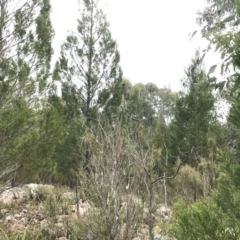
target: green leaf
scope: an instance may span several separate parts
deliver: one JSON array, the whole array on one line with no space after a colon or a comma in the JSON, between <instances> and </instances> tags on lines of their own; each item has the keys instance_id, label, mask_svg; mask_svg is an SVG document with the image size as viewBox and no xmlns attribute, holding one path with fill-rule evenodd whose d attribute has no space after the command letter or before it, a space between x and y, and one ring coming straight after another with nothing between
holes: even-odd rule
<instances>
[{"instance_id":1,"label":"green leaf","mask_svg":"<svg viewBox=\"0 0 240 240\"><path fill-rule=\"evenodd\" d=\"M220 46L221 46L219 42L216 46L215 51L215 52L219 50Z\"/></svg>"},{"instance_id":2,"label":"green leaf","mask_svg":"<svg viewBox=\"0 0 240 240\"><path fill-rule=\"evenodd\" d=\"M213 78L209 78L209 82L214 82L218 79L215 77L211 77Z\"/></svg>"},{"instance_id":3,"label":"green leaf","mask_svg":"<svg viewBox=\"0 0 240 240\"><path fill-rule=\"evenodd\" d=\"M226 81L222 81L220 82L215 85L215 89L219 88L220 91L223 90L223 89L225 85Z\"/></svg>"},{"instance_id":4,"label":"green leaf","mask_svg":"<svg viewBox=\"0 0 240 240\"><path fill-rule=\"evenodd\" d=\"M225 59L224 58L226 54L226 52L224 50L221 54L221 59Z\"/></svg>"},{"instance_id":5,"label":"green leaf","mask_svg":"<svg viewBox=\"0 0 240 240\"><path fill-rule=\"evenodd\" d=\"M229 3L225 3L224 5L223 3L221 7L218 11L218 15L219 13L222 17L227 10L228 13L228 9L227 8L229 7ZM218 5L215 6L218 7L219 3Z\"/></svg>"},{"instance_id":6,"label":"green leaf","mask_svg":"<svg viewBox=\"0 0 240 240\"><path fill-rule=\"evenodd\" d=\"M190 39L190 40L194 37L197 32L197 30L195 30L192 35Z\"/></svg>"},{"instance_id":7,"label":"green leaf","mask_svg":"<svg viewBox=\"0 0 240 240\"><path fill-rule=\"evenodd\" d=\"M198 83L196 83L194 84L196 89L202 89L207 87L208 85L209 87L209 83L206 81Z\"/></svg>"},{"instance_id":8,"label":"green leaf","mask_svg":"<svg viewBox=\"0 0 240 240\"><path fill-rule=\"evenodd\" d=\"M220 10L221 13L225 11L228 5L226 2L225 4L223 4Z\"/></svg>"},{"instance_id":9,"label":"green leaf","mask_svg":"<svg viewBox=\"0 0 240 240\"><path fill-rule=\"evenodd\" d=\"M230 85L230 81L228 79L226 86L227 89L229 89Z\"/></svg>"},{"instance_id":10,"label":"green leaf","mask_svg":"<svg viewBox=\"0 0 240 240\"><path fill-rule=\"evenodd\" d=\"M210 67L212 68L209 69L208 75L212 74L212 72L213 74L215 70L217 66L218 65L214 65Z\"/></svg>"},{"instance_id":11,"label":"green leaf","mask_svg":"<svg viewBox=\"0 0 240 240\"><path fill-rule=\"evenodd\" d=\"M205 36L206 32L207 26L204 26L202 30L201 31L202 36Z\"/></svg>"},{"instance_id":12,"label":"green leaf","mask_svg":"<svg viewBox=\"0 0 240 240\"><path fill-rule=\"evenodd\" d=\"M231 62L227 62L226 66L225 67L225 71L228 71L226 70L230 71L229 70L229 68L228 68Z\"/></svg>"},{"instance_id":13,"label":"green leaf","mask_svg":"<svg viewBox=\"0 0 240 240\"><path fill-rule=\"evenodd\" d=\"M238 26L240 23L240 19L239 19L232 25L234 26Z\"/></svg>"},{"instance_id":14,"label":"green leaf","mask_svg":"<svg viewBox=\"0 0 240 240\"><path fill-rule=\"evenodd\" d=\"M212 42L210 40L210 42L207 48L207 51L211 50L211 47L212 43L215 44Z\"/></svg>"},{"instance_id":15,"label":"green leaf","mask_svg":"<svg viewBox=\"0 0 240 240\"><path fill-rule=\"evenodd\" d=\"M230 56L228 57L223 61L225 62L229 60L232 56Z\"/></svg>"},{"instance_id":16,"label":"green leaf","mask_svg":"<svg viewBox=\"0 0 240 240\"><path fill-rule=\"evenodd\" d=\"M223 63L222 62L221 69L221 75L223 75L224 69L225 64Z\"/></svg>"},{"instance_id":17,"label":"green leaf","mask_svg":"<svg viewBox=\"0 0 240 240\"><path fill-rule=\"evenodd\" d=\"M227 23L233 20L234 20L235 16L236 15L231 15L229 16L222 21L222 23Z\"/></svg>"},{"instance_id":18,"label":"green leaf","mask_svg":"<svg viewBox=\"0 0 240 240\"><path fill-rule=\"evenodd\" d=\"M203 61L205 57L206 53L206 52L202 55L201 60L202 61Z\"/></svg>"}]
</instances>

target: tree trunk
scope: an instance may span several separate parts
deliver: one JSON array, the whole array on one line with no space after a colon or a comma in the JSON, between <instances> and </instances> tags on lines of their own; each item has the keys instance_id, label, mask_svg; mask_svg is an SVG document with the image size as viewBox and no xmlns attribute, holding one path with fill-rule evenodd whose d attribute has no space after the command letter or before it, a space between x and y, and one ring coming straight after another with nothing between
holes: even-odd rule
<instances>
[{"instance_id":1,"label":"tree trunk","mask_svg":"<svg viewBox=\"0 0 240 240\"><path fill-rule=\"evenodd\" d=\"M153 240L154 240L153 229L153 223L152 210L153 194L153 185L151 180L149 188L149 225L148 223L149 227L149 231L150 239Z\"/></svg>"},{"instance_id":2,"label":"tree trunk","mask_svg":"<svg viewBox=\"0 0 240 240\"><path fill-rule=\"evenodd\" d=\"M165 176L166 178L166 172L164 172L163 184L164 190L164 197L165 207L167 208L168 207L167 194L167 190L166 181Z\"/></svg>"}]
</instances>

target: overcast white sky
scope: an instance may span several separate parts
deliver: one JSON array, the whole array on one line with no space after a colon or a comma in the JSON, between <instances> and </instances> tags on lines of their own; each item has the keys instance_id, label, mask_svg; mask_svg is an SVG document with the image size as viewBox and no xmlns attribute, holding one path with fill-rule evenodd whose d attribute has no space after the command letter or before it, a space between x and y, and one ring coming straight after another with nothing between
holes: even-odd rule
<instances>
[{"instance_id":1,"label":"overcast white sky","mask_svg":"<svg viewBox=\"0 0 240 240\"><path fill-rule=\"evenodd\" d=\"M159 87L170 86L173 91L177 91L181 88L179 80L183 77L184 67L187 66L194 54L196 48L201 47L202 50L207 44L198 34L189 42L188 34L198 28L195 22L197 11L203 9L204 4L204 0L174 0L170 1L152 0L102 0L106 6L105 12L106 12L113 38L117 40L118 46L121 56L121 64L125 77L129 79L132 83L143 82L143 83L152 82L158 85ZM57 54L59 53L60 45L65 39L67 35L67 30L76 30L76 21L78 14L77 0L52 0L52 19L55 32L55 38L53 44L56 55L53 59L57 59ZM206 61L206 68L208 68L217 61L217 57L211 56Z\"/></svg>"}]
</instances>

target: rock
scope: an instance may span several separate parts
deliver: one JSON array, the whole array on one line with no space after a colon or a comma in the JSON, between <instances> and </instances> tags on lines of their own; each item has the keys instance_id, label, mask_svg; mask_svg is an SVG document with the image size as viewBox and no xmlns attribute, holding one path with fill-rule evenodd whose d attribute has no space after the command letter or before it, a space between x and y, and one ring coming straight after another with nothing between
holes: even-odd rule
<instances>
[{"instance_id":1,"label":"rock","mask_svg":"<svg viewBox=\"0 0 240 240\"><path fill-rule=\"evenodd\" d=\"M0 201L5 204L11 204L13 201L14 197L13 193L9 191L6 191L2 193L0 197Z\"/></svg>"},{"instance_id":2,"label":"rock","mask_svg":"<svg viewBox=\"0 0 240 240\"><path fill-rule=\"evenodd\" d=\"M141 229L141 235L146 236L148 236L149 232L148 226Z\"/></svg>"},{"instance_id":3,"label":"rock","mask_svg":"<svg viewBox=\"0 0 240 240\"><path fill-rule=\"evenodd\" d=\"M31 209L31 204L29 203L28 202L25 206L25 210L29 209L30 207Z\"/></svg>"},{"instance_id":4,"label":"rock","mask_svg":"<svg viewBox=\"0 0 240 240\"><path fill-rule=\"evenodd\" d=\"M28 222L28 219L25 217L21 218L18 222L18 224L20 224L26 226L27 226Z\"/></svg>"},{"instance_id":5,"label":"rock","mask_svg":"<svg viewBox=\"0 0 240 240\"><path fill-rule=\"evenodd\" d=\"M86 215L90 208L91 207L89 203L81 199L79 201L79 216L83 216ZM72 205L71 209L72 213L77 213L77 203L76 205Z\"/></svg>"},{"instance_id":6,"label":"rock","mask_svg":"<svg viewBox=\"0 0 240 240\"><path fill-rule=\"evenodd\" d=\"M55 187L52 185L37 184L31 183L32 184L27 184L23 186L26 187L30 189L30 194L32 198L36 199L39 195L39 189L45 188L46 189L51 189Z\"/></svg>"},{"instance_id":7,"label":"rock","mask_svg":"<svg viewBox=\"0 0 240 240\"><path fill-rule=\"evenodd\" d=\"M1 213L2 215L6 215L8 212L8 210L6 209L1 209Z\"/></svg>"},{"instance_id":8,"label":"rock","mask_svg":"<svg viewBox=\"0 0 240 240\"><path fill-rule=\"evenodd\" d=\"M44 208L43 203L40 203L38 206L38 211L42 211Z\"/></svg>"},{"instance_id":9,"label":"rock","mask_svg":"<svg viewBox=\"0 0 240 240\"><path fill-rule=\"evenodd\" d=\"M24 212L20 212L19 216L20 214L20 217L24 217L26 214Z\"/></svg>"},{"instance_id":10,"label":"rock","mask_svg":"<svg viewBox=\"0 0 240 240\"><path fill-rule=\"evenodd\" d=\"M149 210L146 208L144 208L143 211L143 218L145 222L149 222L148 221Z\"/></svg>"},{"instance_id":11,"label":"rock","mask_svg":"<svg viewBox=\"0 0 240 240\"><path fill-rule=\"evenodd\" d=\"M71 212L73 213L77 212L77 206L76 205L72 205L71 208Z\"/></svg>"},{"instance_id":12,"label":"rock","mask_svg":"<svg viewBox=\"0 0 240 240\"><path fill-rule=\"evenodd\" d=\"M28 212L27 209L23 209L22 212L22 213L26 214Z\"/></svg>"},{"instance_id":13,"label":"rock","mask_svg":"<svg viewBox=\"0 0 240 240\"><path fill-rule=\"evenodd\" d=\"M16 223L17 221L12 215L8 215L8 217L7 215L4 222L7 223Z\"/></svg>"},{"instance_id":14,"label":"rock","mask_svg":"<svg viewBox=\"0 0 240 240\"><path fill-rule=\"evenodd\" d=\"M79 201L79 215L82 216L86 215L90 208L90 204L86 201L83 201L81 198Z\"/></svg>"},{"instance_id":15,"label":"rock","mask_svg":"<svg viewBox=\"0 0 240 240\"><path fill-rule=\"evenodd\" d=\"M48 223L47 219L45 219L40 222L41 228L45 228L48 224Z\"/></svg>"},{"instance_id":16,"label":"rock","mask_svg":"<svg viewBox=\"0 0 240 240\"><path fill-rule=\"evenodd\" d=\"M149 220L149 212L148 208L144 208L143 211L143 217L144 223L148 224ZM152 212L152 218L153 224L156 220L155 214L153 214Z\"/></svg>"},{"instance_id":17,"label":"rock","mask_svg":"<svg viewBox=\"0 0 240 240\"><path fill-rule=\"evenodd\" d=\"M27 228L25 226L17 223L18 224L13 224L10 229L12 232L21 231L23 231Z\"/></svg>"},{"instance_id":18,"label":"rock","mask_svg":"<svg viewBox=\"0 0 240 240\"><path fill-rule=\"evenodd\" d=\"M43 214L39 213L36 213L35 218L40 221L44 220L44 218Z\"/></svg>"},{"instance_id":19,"label":"rock","mask_svg":"<svg viewBox=\"0 0 240 240\"><path fill-rule=\"evenodd\" d=\"M23 189L19 188L16 187L16 188L7 189L3 191L0 195L0 202L3 202L1 203L9 205L15 200L19 201L17 202L22 202L26 201L27 197L27 195L25 191Z\"/></svg>"},{"instance_id":20,"label":"rock","mask_svg":"<svg viewBox=\"0 0 240 240\"><path fill-rule=\"evenodd\" d=\"M30 221L35 224L35 225L40 223L39 222L37 219L33 219L33 220Z\"/></svg>"},{"instance_id":21,"label":"rock","mask_svg":"<svg viewBox=\"0 0 240 240\"><path fill-rule=\"evenodd\" d=\"M171 210L163 205L156 210L156 216L162 219L163 220L168 221L171 215Z\"/></svg>"},{"instance_id":22,"label":"rock","mask_svg":"<svg viewBox=\"0 0 240 240\"><path fill-rule=\"evenodd\" d=\"M22 216L19 214L15 214L14 217L16 219L20 219Z\"/></svg>"},{"instance_id":23,"label":"rock","mask_svg":"<svg viewBox=\"0 0 240 240\"><path fill-rule=\"evenodd\" d=\"M154 240L165 240L165 237L160 234L156 234L158 235L154 235Z\"/></svg>"}]
</instances>

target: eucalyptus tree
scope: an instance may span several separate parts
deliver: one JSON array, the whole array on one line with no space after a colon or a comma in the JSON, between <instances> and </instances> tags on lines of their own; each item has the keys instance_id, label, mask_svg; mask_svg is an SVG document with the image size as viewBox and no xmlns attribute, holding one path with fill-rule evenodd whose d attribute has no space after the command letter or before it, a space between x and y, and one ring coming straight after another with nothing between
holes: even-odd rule
<instances>
[{"instance_id":1,"label":"eucalyptus tree","mask_svg":"<svg viewBox=\"0 0 240 240\"><path fill-rule=\"evenodd\" d=\"M202 11L198 13L197 22L200 26L202 35L205 38L209 41L209 45L204 54L213 48L221 54L221 74L223 79L219 81L214 77L210 78L210 81L214 83L215 87L220 89L222 91L226 86L226 88L234 91L239 88L239 74L234 70L239 69L239 48L240 42L239 37L240 15L240 1L216 0L207 0L205 6L206 7ZM217 67L217 63L209 69L208 75L213 73ZM193 34L197 33L195 31Z\"/></svg>"},{"instance_id":2,"label":"eucalyptus tree","mask_svg":"<svg viewBox=\"0 0 240 240\"><path fill-rule=\"evenodd\" d=\"M238 132L239 126L238 121L239 117L240 89L240 77L239 73L240 65L240 54L239 50L240 44L240 40L239 36L240 32L240 1L214 0L211 1L207 1L204 10L200 12L197 20L202 28L203 36L209 40L211 45L215 44L216 50L221 53L222 62L221 67L222 81L220 81L215 78L211 78L215 83L215 87L220 89L223 97L226 99L230 107L228 119L228 123L232 125L234 129L232 141L239 142ZM209 73L213 73L217 65L214 65L210 68Z\"/></svg>"},{"instance_id":3,"label":"eucalyptus tree","mask_svg":"<svg viewBox=\"0 0 240 240\"><path fill-rule=\"evenodd\" d=\"M170 123L173 116L173 111L175 103L176 94L172 92L167 88L158 88L155 84L151 83L144 84L139 83L129 87L127 97L124 102L125 102L125 108L127 112L131 115L131 117L142 121L144 125L147 129L152 128L156 126L156 118L161 117L166 125Z\"/></svg>"},{"instance_id":4,"label":"eucalyptus tree","mask_svg":"<svg viewBox=\"0 0 240 240\"><path fill-rule=\"evenodd\" d=\"M109 28L109 24L104 13L100 8L99 0L82 0L80 3L80 16L77 22L77 32L69 35L62 46L60 60L56 63L55 74L55 78L60 80L63 83L69 82L67 83L75 88L76 96L80 101L79 109L81 110L84 125L87 133L93 123L97 121L99 111L100 112L104 112L111 118L113 117L121 101L121 93L122 71L119 65L120 59L120 55L117 49L117 43L112 37ZM84 158L85 166L88 169L90 158L90 146L85 136L85 154Z\"/></svg>"}]
</instances>

